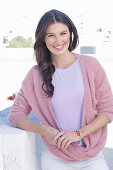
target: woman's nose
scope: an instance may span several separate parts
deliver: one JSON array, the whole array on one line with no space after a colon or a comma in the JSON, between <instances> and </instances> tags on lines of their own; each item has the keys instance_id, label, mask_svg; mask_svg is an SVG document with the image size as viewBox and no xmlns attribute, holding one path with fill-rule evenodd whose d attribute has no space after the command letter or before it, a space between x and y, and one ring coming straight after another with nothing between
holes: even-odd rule
<instances>
[{"instance_id":1,"label":"woman's nose","mask_svg":"<svg viewBox=\"0 0 113 170\"><path fill-rule=\"evenodd\" d=\"M62 40L60 36L58 36L57 35L56 40L57 45L58 43L62 42Z\"/></svg>"}]
</instances>

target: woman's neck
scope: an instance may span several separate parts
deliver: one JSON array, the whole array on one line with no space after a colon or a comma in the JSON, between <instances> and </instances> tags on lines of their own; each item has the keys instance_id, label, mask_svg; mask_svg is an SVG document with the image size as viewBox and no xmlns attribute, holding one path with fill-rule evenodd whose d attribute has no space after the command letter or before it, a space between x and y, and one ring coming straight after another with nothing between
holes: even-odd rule
<instances>
[{"instance_id":1,"label":"woman's neck","mask_svg":"<svg viewBox=\"0 0 113 170\"><path fill-rule=\"evenodd\" d=\"M76 57L73 53L69 53L69 54L58 56L52 56L52 63L55 67L56 68L61 68L61 69L69 67L69 66L75 62L76 58Z\"/></svg>"}]
</instances>

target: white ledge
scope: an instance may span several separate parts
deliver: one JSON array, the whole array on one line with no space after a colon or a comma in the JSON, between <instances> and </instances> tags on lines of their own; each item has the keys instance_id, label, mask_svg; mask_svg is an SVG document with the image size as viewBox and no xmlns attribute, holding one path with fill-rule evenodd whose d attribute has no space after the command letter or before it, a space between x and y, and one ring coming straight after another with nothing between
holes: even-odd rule
<instances>
[{"instance_id":1,"label":"white ledge","mask_svg":"<svg viewBox=\"0 0 113 170\"><path fill-rule=\"evenodd\" d=\"M4 113L2 119L0 113L0 170L41 170L40 167L40 153L41 143L41 139L40 135L22 130L22 129L12 127L7 121L7 117L6 119ZM34 117L33 113L32 115L31 113L31 119L35 118ZM6 111L6 117L8 116ZM37 118L37 122L39 122L38 120ZM36 119L35 120L36 122Z\"/></svg>"}]
</instances>

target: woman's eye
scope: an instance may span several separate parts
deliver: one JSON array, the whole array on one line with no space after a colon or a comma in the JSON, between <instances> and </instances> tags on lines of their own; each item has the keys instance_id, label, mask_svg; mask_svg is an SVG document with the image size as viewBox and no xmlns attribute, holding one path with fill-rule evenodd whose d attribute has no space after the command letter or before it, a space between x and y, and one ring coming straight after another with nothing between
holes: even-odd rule
<instances>
[{"instance_id":1,"label":"woman's eye","mask_svg":"<svg viewBox=\"0 0 113 170\"><path fill-rule=\"evenodd\" d=\"M65 33L61 33L61 35L67 34Z\"/></svg>"},{"instance_id":2,"label":"woman's eye","mask_svg":"<svg viewBox=\"0 0 113 170\"><path fill-rule=\"evenodd\" d=\"M48 35L48 37L52 37L54 35Z\"/></svg>"}]
</instances>

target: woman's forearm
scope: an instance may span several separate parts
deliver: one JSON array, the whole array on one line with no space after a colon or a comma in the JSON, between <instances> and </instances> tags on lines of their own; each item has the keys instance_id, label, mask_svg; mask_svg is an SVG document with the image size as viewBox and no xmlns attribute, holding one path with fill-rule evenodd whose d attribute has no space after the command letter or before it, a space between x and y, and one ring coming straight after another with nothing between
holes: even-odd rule
<instances>
[{"instance_id":1,"label":"woman's forearm","mask_svg":"<svg viewBox=\"0 0 113 170\"><path fill-rule=\"evenodd\" d=\"M85 126L81 128L80 129L81 134L82 132L83 137L86 136L87 136L97 131L101 128L107 125L107 123L111 122L110 121L106 116L102 115L99 116L95 118L96 119L92 121L92 122Z\"/></svg>"},{"instance_id":2,"label":"woman's forearm","mask_svg":"<svg viewBox=\"0 0 113 170\"><path fill-rule=\"evenodd\" d=\"M42 124L40 124L33 122L27 118L23 118L21 119L17 122L17 126L16 127L23 129L27 131L39 134L45 137L45 138L48 142L49 143L53 145L57 145L52 143L53 139L59 132L58 130L50 126Z\"/></svg>"},{"instance_id":3,"label":"woman's forearm","mask_svg":"<svg viewBox=\"0 0 113 170\"><path fill-rule=\"evenodd\" d=\"M83 136L84 137L89 135L97 131L101 128L107 125L107 123L111 122L110 121L106 116L102 115L99 116L95 118L96 119L92 121L92 122L85 126L79 129ZM22 118L24 119L20 119L17 123L17 126L15 127L31 132L36 133L41 135L45 135L44 134L47 129L47 126L42 124L40 124L33 122L27 118Z\"/></svg>"},{"instance_id":4,"label":"woman's forearm","mask_svg":"<svg viewBox=\"0 0 113 170\"><path fill-rule=\"evenodd\" d=\"M17 122L17 123L16 127L30 132L36 133L42 135L43 135L44 131L44 130L46 127L46 125L39 124L32 121L27 118L23 118L21 119Z\"/></svg>"}]
</instances>

